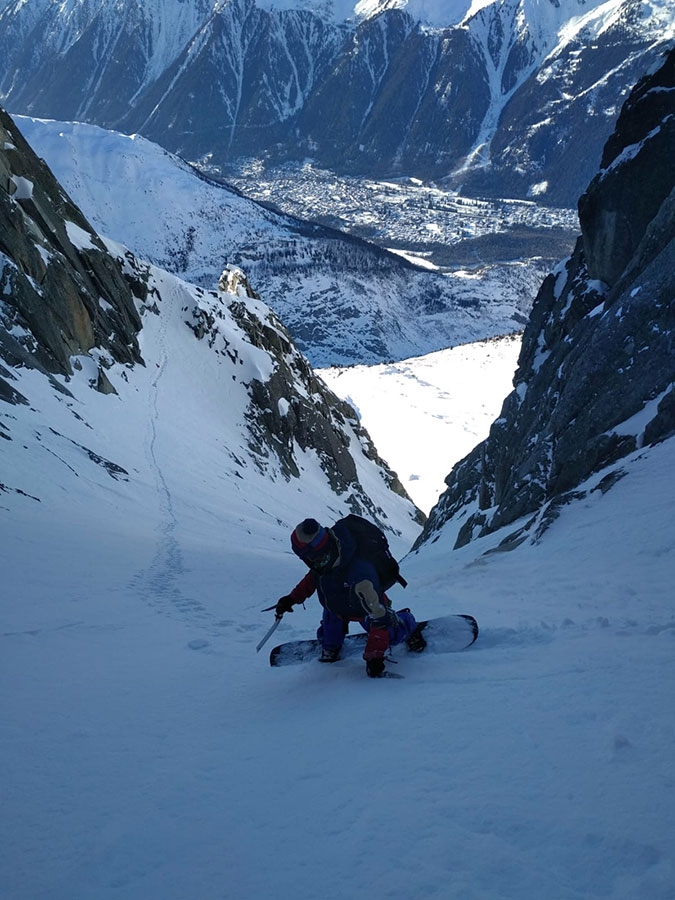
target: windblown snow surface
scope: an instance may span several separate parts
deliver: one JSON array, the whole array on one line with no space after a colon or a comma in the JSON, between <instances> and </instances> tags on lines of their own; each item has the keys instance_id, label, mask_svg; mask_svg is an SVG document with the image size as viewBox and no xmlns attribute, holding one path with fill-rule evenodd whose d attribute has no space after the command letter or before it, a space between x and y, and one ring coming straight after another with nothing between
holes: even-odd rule
<instances>
[{"instance_id":1,"label":"windblown snow surface","mask_svg":"<svg viewBox=\"0 0 675 900\"><path fill-rule=\"evenodd\" d=\"M629 474L606 493L596 491L566 508L537 545L493 553L499 534L455 552L452 526L402 565L410 587L391 591L395 603L426 617L462 611L476 615L482 630L476 646L458 655L398 656L391 668L405 679L368 680L360 660L271 669L266 654L276 640L312 636L320 615L315 599L285 617L271 642L259 653L254 649L273 621L268 607L304 574L288 547L289 529L304 515L330 519L338 506L307 461L301 485L267 480L233 459L231 472L222 467L223 447L237 436L214 427L233 398L216 400L207 387L211 374L183 355L164 312L147 320L142 335L146 369L108 371L120 395L105 397L88 389L85 369L67 385L76 401L54 394L38 373L23 372L18 387L31 395L31 407L2 406L0 489L2 725L0 876L3 896L15 900L269 900L409 900L414 897L465 900L673 900L675 893L674 617L672 595L675 549L672 485L675 440L637 453L624 464ZM410 363L411 378L391 370L399 397L397 426L379 452L393 457L404 447L423 462L429 432L416 423L421 414L473 429L467 410L475 379L464 377L461 404L439 389L418 390L422 380L434 385L435 356ZM399 555L416 537L401 507ZM495 378L490 402L498 407L510 385Z\"/></svg>"}]
</instances>

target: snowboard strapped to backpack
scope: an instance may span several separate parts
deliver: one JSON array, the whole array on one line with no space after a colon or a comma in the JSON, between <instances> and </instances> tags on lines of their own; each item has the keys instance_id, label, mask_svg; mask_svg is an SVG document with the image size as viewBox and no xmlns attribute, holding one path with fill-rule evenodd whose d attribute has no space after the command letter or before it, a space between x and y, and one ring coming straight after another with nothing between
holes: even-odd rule
<instances>
[{"instance_id":1,"label":"snowboard strapped to backpack","mask_svg":"<svg viewBox=\"0 0 675 900\"><path fill-rule=\"evenodd\" d=\"M355 514L350 514L340 520L339 524L345 525L356 542L358 555L365 559L373 565L378 575L382 591L386 591L396 583L405 588L408 582L401 576L398 563L391 553L386 536L378 527L369 521Z\"/></svg>"}]
</instances>

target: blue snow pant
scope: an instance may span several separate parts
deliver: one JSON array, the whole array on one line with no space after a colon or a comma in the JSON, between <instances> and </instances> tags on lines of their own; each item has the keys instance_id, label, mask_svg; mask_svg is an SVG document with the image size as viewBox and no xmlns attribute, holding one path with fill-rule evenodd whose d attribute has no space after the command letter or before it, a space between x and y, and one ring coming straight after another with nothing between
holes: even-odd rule
<instances>
[{"instance_id":1,"label":"blue snow pant","mask_svg":"<svg viewBox=\"0 0 675 900\"><path fill-rule=\"evenodd\" d=\"M317 637L324 649L340 649L343 643L349 627L349 620L335 614L324 607L322 621L317 631ZM390 647L407 640L416 627L416 620L408 608L396 612L397 622L389 627L389 633ZM368 615L363 619L357 620L368 633L374 622Z\"/></svg>"}]
</instances>

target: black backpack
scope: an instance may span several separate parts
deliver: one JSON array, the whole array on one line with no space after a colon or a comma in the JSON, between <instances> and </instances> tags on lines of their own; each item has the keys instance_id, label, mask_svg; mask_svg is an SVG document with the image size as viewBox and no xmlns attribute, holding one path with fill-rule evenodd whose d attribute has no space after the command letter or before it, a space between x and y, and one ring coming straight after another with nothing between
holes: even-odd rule
<instances>
[{"instance_id":1,"label":"black backpack","mask_svg":"<svg viewBox=\"0 0 675 900\"><path fill-rule=\"evenodd\" d=\"M367 520L354 514L349 514L337 523L345 526L356 541L358 555L372 564L377 572L382 591L386 591L396 583L405 588L408 582L400 575L399 564L390 552L388 542L386 537L379 527Z\"/></svg>"}]
</instances>

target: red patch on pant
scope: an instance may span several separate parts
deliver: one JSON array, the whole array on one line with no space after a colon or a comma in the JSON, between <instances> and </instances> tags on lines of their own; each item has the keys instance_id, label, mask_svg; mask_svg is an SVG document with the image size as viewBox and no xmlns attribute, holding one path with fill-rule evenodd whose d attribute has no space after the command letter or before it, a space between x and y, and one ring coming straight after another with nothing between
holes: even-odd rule
<instances>
[{"instance_id":1,"label":"red patch on pant","mask_svg":"<svg viewBox=\"0 0 675 900\"><path fill-rule=\"evenodd\" d=\"M367 641L363 656L364 660L383 658L389 648L389 632L387 628L376 628L372 627L369 632Z\"/></svg>"}]
</instances>

